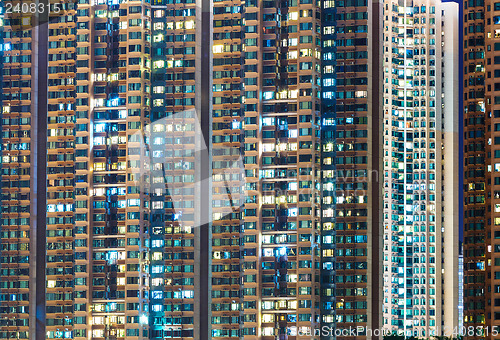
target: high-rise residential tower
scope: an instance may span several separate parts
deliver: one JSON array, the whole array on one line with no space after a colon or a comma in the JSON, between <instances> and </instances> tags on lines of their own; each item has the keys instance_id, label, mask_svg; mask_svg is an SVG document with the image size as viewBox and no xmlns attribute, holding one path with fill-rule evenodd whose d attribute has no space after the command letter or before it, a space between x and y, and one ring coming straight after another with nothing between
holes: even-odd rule
<instances>
[{"instance_id":1,"label":"high-rise residential tower","mask_svg":"<svg viewBox=\"0 0 500 340\"><path fill-rule=\"evenodd\" d=\"M325 155L324 165L335 164L336 192L332 196L336 204L335 215L336 251L335 274L336 298L336 328L341 330L360 329L354 335L356 339L365 338L372 338L374 329L380 331L382 323L382 192L381 188L382 156L382 3L377 1L336 1L335 23L325 24L323 45L325 49L323 56L325 64L323 68L323 96L326 106L329 99L336 98L335 105L335 141L324 139L323 151L335 150L335 156ZM353 338L352 334L346 333L338 338ZM333 6L333 1L326 1L324 7ZM335 65L327 64L330 58L335 58ZM336 91L332 92L328 87L336 84ZM327 35L333 31L337 33L335 37ZM324 217L328 216L328 210L323 212ZM330 185L327 180L323 190ZM329 172L323 171L324 177Z\"/></svg>"},{"instance_id":2,"label":"high-rise residential tower","mask_svg":"<svg viewBox=\"0 0 500 340\"><path fill-rule=\"evenodd\" d=\"M140 1L78 1L75 22L77 39L75 79L76 83L75 113L74 228L74 263L75 267L74 310L73 338L85 337L106 338L110 337L145 338L149 334L147 319L149 296L149 253L147 248L149 239L149 199L145 188L137 185L132 171L146 155L140 151L137 140L132 138L149 123L149 99L151 70L150 49L150 4Z\"/></svg>"},{"instance_id":3,"label":"high-rise residential tower","mask_svg":"<svg viewBox=\"0 0 500 340\"><path fill-rule=\"evenodd\" d=\"M464 51L463 59L464 65L464 186L464 307L464 327L483 327L489 331L482 338L492 339L497 337L500 325L500 245L498 241L500 234L500 192L499 188L500 156L500 83L496 82L500 74L500 4L492 1L468 1L463 3L464 19L463 41ZM480 338L478 331L469 338Z\"/></svg>"},{"instance_id":4,"label":"high-rise residential tower","mask_svg":"<svg viewBox=\"0 0 500 340\"><path fill-rule=\"evenodd\" d=\"M321 254L320 244L321 219L321 146L320 142L321 120L320 92L321 56L321 7L315 1L281 1L246 2L245 7L244 109L245 127L245 194L247 199L244 212L243 261L242 275L247 279L243 284L243 300L244 312L243 335L251 335L263 339L301 335L311 338L320 338L310 334L311 330L319 329L321 302L320 282Z\"/></svg>"},{"instance_id":5,"label":"high-rise residential tower","mask_svg":"<svg viewBox=\"0 0 500 340\"><path fill-rule=\"evenodd\" d=\"M463 245L464 267L464 326L493 326L495 321L495 314L491 309L495 301L490 299L486 305L486 295L494 296L494 286L492 281L495 277L494 271L495 265L494 250L494 226L494 218L496 211L494 207L494 196L491 192L495 183L494 160L495 140L491 126L495 118L492 111L494 103L491 97L495 88L490 82L488 88L485 84L487 74L491 77L495 75L494 60L495 47L491 45L497 37L495 29L491 25L491 18L488 13L490 24L486 33L486 4L482 1L469 1L463 3L464 15L464 27L463 38L464 54L463 58L464 68L464 200L464 241ZM494 13L495 8L492 2L488 2L489 9ZM488 53L489 62L487 65L486 52ZM487 51L486 46L487 41L490 47ZM490 157L486 157L488 151Z\"/></svg>"},{"instance_id":6,"label":"high-rise residential tower","mask_svg":"<svg viewBox=\"0 0 500 340\"><path fill-rule=\"evenodd\" d=\"M395 331L403 330L414 336L423 337L440 334L443 327L451 333L458 324L458 231L458 106L458 4L435 1L384 1L384 8L384 176L384 306L384 329Z\"/></svg>"},{"instance_id":7,"label":"high-rise residential tower","mask_svg":"<svg viewBox=\"0 0 500 340\"><path fill-rule=\"evenodd\" d=\"M40 157L40 150L44 150L44 142L39 143L39 139L44 140L43 131L41 139L39 134L47 120L47 108L43 105L44 98L38 98L38 89L40 85L31 75L40 72L45 72L45 85L47 76L47 68L39 69L39 57L36 52L40 48L43 55L42 62L47 63L47 45L38 47L37 40L47 38L47 25L35 27L24 31L20 20L6 20L2 19L3 56L2 71L3 75L2 92L2 221L1 238L2 248L0 258L1 267L0 288L3 302L0 310L1 338L15 337L27 339L32 334L42 334L36 324L37 316L45 319L45 310L37 308L37 296L44 291L45 281L36 277L45 277L44 255L37 261L41 249L35 240L38 236L45 244L45 193L45 180L38 181L37 178L45 178L45 166L37 167L40 162L45 164L45 157ZM46 117L41 122L36 119L38 115Z\"/></svg>"}]
</instances>

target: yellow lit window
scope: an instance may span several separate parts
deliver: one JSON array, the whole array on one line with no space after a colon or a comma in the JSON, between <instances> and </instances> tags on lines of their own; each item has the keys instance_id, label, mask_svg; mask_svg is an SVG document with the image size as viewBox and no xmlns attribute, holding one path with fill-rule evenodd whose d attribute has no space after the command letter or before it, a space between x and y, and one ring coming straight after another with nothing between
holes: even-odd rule
<instances>
[{"instance_id":1,"label":"yellow lit window","mask_svg":"<svg viewBox=\"0 0 500 340\"><path fill-rule=\"evenodd\" d=\"M323 230L327 231L328 230L332 230L334 229L333 224L334 223L328 222L326 223L324 223L323 226Z\"/></svg>"},{"instance_id":2,"label":"yellow lit window","mask_svg":"<svg viewBox=\"0 0 500 340\"><path fill-rule=\"evenodd\" d=\"M153 68L163 68L165 67L165 63L164 60L158 60L154 62L153 63Z\"/></svg>"},{"instance_id":3,"label":"yellow lit window","mask_svg":"<svg viewBox=\"0 0 500 340\"><path fill-rule=\"evenodd\" d=\"M334 252L334 250L332 249L324 249L323 252L323 256L328 257L329 257L333 256Z\"/></svg>"},{"instance_id":4,"label":"yellow lit window","mask_svg":"<svg viewBox=\"0 0 500 340\"><path fill-rule=\"evenodd\" d=\"M157 94L161 94L165 93L165 87L163 86L157 86L153 87L153 93Z\"/></svg>"},{"instance_id":5,"label":"yellow lit window","mask_svg":"<svg viewBox=\"0 0 500 340\"><path fill-rule=\"evenodd\" d=\"M105 308L104 304L93 304L91 308L91 310L98 312L100 312L104 311Z\"/></svg>"},{"instance_id":6,"label":"yellow lit window","mask_svg":"<svg viewBox=\"0 0 500 340\"><path fill-rule=\"evenodd\" d=\"M105 169L105 163L101 162L99 163L94 163L93 167L94 171L104 171Z\"/></svg>"},{"instance_id":7,"label":"yellow lit window","mask_svg":"<svg viewBox=\"0 0 500 340\"><path fill-rule=\"evenodd\" d=\"M102 325L106 322L105 321L104 317L93 317L92 320L92 324L95 325Z\"/></svg>"},{"instance_id":8,"label":"yellow lit window","mask_svg":"<svg viewBox=\"0 0 500 340\"><path fill-rule=\"evenodd\" d=\"M281 204L286 203L287 199L287 196L284 195L282 195L276 198L277 203ZM292 196L288 196L289 197L294 197Z\"/></svg>"},{"instance_id":9,"label":"yellow lit window","mask_svg":"<svg viewBox=\"0 0 500 340\"><path fill-rule=\"evenodd\" d=\"M154 99L153 102L153 106L156 107L160 107L164 105L164 100L162 99Z\"/></svg>"},{"instance_id":10,"label":"yellow lit window","mask_svg":"<svg viewBox=\"0 0 500 340\"><path fill-rule=\"evenodd\" d=\"M297 51L289 51L288 54L287 59L297 59L298 53Z\"/></svg>"},{"instance_id":11,"label":"yellow lit window","mask_svg":"<svg viewBox=\"0 0 500 340\"><path fill-rule=\"evenodd\" d=\"M95 337L104 337L104 329L96 329L92 330L92 336Z\"/></svg>"},{"instance_id":12,"label":"yellow lit window","mask_svg":"<svg viewBox=\"0 0 500 340\"><path fill-rule=\"evenodd\" d=\"M274 322L274 315L272 314L263 314L262 317L262 322L266 323L273 322Z\"/></svg>"},{"instance_id":13,"label":"yellow lit window","mask_svg":"<svg viewBox=\"0 0 500 340\"><path fill-rule=\"evenodd\" d=\"M164 37L163 34L158 34L154 36L153 37L153 41L155 42L159 42L163 41Z\"/></svg>"},{"instance_id":14,"label":"yellow lit window","mask_svg":"<svg viewBox=\"0 0 500 340\"><path fill-rule=\"evenodd\" d=\"M224 46L222 45L214 45L213 48L213 53L222 53L224 50Z\"/></svg>"},{"instance_id":15,"label":"yellow lit window","mask_svg":"<svg viewBox=\"0 0 500 340\"><path fill-rule=\"evenodd\" d=\"M265 204L274 204L275 202L275 196L262 196L262 203Z\"/></svg>"},{"instance_id":16,"label":"yellow lit window","mask_svg":"<svg viewBox=\"0 0 500 340\"><path fill-rule=\"evenodd\" d=\"M312 56L312 49L301 49L300 52L300 57L303 57Z\"/></svg>"}]
</instances>

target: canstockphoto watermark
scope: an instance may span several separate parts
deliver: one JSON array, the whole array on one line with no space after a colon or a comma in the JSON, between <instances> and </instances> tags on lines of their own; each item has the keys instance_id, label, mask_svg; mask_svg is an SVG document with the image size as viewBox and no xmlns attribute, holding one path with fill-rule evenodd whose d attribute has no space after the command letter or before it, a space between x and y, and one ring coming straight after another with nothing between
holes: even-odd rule
<instances>
[{"instance_id":1,"label":"canstockphoto watermark","mask_svg":"<svg viewBox=\"0 0 500 340\"><path fill-rule=\"evenodd\" d=\"M194 109L175 113L162 119L152 122L129 138L129 164L133 180L139 187L141 192L152 196L152 212L161 212L167 202L175 212L172 218L180 224L186 227L197 227L222 218L225 214L197 214L196 220L191 216L187 216L186 211L197 207L186 201L186 197L203 195L203 188L209 188L205 191L206 197L202 197L201 204L214 204L209 199L208 195L212 188L216 188L219 201L229 202L229 206L225 206L227 214L237 211L243 205L242 192L242 186L245 180L243 157L239 148L232 147L230 143L221 143L217 146L216 155L222 155L221 159L211 156L206 144L198 114ZM238 128L239 121L234 121L234 127Z\"/></svg>"},{"instance_id":2,"label":"canstockphoto watermark","mask_svg":"<svg viewBox=\"0 0 500 340\"><path fill-rule=\"evenodd\" d=\"M373 329L362 326L358 326L345 328L340 328L325 326L319 328L301 327L298 329L297 334L299 336L321 336L330 337L337 336L335 337L345 336L343 337L352 336L373 336L375 337L392 335L395 333L391 331L384 329ZM397 335L404 335L404 333L402 332Z\"/></svg>"}]
</instances>

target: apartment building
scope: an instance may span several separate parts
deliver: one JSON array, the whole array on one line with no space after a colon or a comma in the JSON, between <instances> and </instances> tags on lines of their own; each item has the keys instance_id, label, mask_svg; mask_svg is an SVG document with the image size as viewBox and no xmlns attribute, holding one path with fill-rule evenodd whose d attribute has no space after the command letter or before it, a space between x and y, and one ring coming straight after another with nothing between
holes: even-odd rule
<instances>
[{"instance_id":1,"label":"apartment building","mask_svg":"<svg viewBox=\"0 0 500 340\"><path fill-rule=\"evenodd\" d=\"M244 219L245 234L242 239L244 247L243 277L252 277L255 282L244 282L243 287L244 320L243 335L251 335L264 339L305 334L309 338L318 338L307 332L319 328L320 320L320 216L321 146L320 142L321 112L320 100L321 48L321 8L312 1L291 1L285 2L269 1L249 3L245 5L245 99L244 109L245 127L245 193L246 199Z\"/></svg>"},{"instance_id":2,"label":"apartment building","mask_svg":"<svg viewBox=\"0 0 500 340\"><path fill-rule=\"evenodd\" d=\"M458 325L458 256L459 252L458 235L459 231L458 208L459 187L458 132L458 4L435 1L384 1L384 226L384 296L383 307L384 329L388 331L405 331L409 336L424 337L438 335L447 330L449 336Z\"/></svg>"},{"instance_id":3,"label":"apartment building","mask_svg":"<svg viewBox=\"0 0 500 340\"><path fill-rule=\"evenodd\" d=\"M382 233L382 192L381 188L382 158L382 23L382 3L375 1L336 1L336 24L330 28L325 27L325 31L336 29L336 39L328 38L323 41L324 46L336 46L336 76L332 80L325 76L324 81L327 86L336 79L336 143L326 142L325 148L335 147L336 157L331 159L336 168L335 214L336 252L335 275L336 297L336 327L341 330L355 329L359 326L361 330L355 334L355 338L373 338L373 330L380 330L382 322ZM351 333L344 333L339 339L353 338ZM324 96L334 96L325 87ZM325 71L333 70L331 65L324 65ZM324 57L329 56L328 52L324 52Z\"/></svg>"},{"instance_id":4,"label":"apartment building","mask_svg":"<svg viewBox=\"0 0 500 340\"><path fill-rule=\"evenodd\" d=\"M2 195L2 235L0 289L5 303L0 311L0 334L5 338L50 338L143 339L147 338L222 339L333 338L333 326L344 328L362 325L376 330L381 324L382 191L376 173L381 173L381 20L381 2L338 3L303 0L275 1L168 1L78 0L77 5L67 2L48 24L17 28L24 22L3 18ZM329 326L330 334L319 334L320 326Z\"/></svg>"},{"instance_id":5,"label":"apartment building","mask_svg":"<svg viewBox=\"0 0 500 340\"><path fill-rule=\"evenodd\" d=\"M464 50L463 60L464 70L464 188L464 327L482 327L489 329L488 333L475 332L470 338L495 338L497 329L500 325L500 311L498 307L500 301L498 281L500 277L497 239L500 234L499 226L500 198L496 173L500 170L500 165L497 161L497 156L500 156L497 123L500 116L498 91L500 84L495 82L499 72L496 68L500 61L498 56L500 32L497 25L500 21L500 4L495 2L469 1L463 4L464 20L463 42Z\"/></svg>"},{"instance_id":6,"label":"apartment building","mask_svg":"<svg viewBox=\"0 0 500 340\"><path fill-rule=\"evenodd\" d=\"M36 278L37 274L44 275L44 259L40 263L36 261L39 249L33 239L39 236L44 240L46 231L42 232L37 227L45 224L45 195L38 195L39 190L45 192L45 181L36 181L40 174L44 179L45 171L37 166L42 160L45 164L45 157L40 157L38 152L43 145L38 144L38 122L33 116L34 112L46 117L47 111L38 106L37 90L39 83L32 78L32 74L39 71L37 67L37 57L32 49L39 37L47 37L47 27L37 27L26 31L22 29L20 20L2 20L3 60L2 71L3 75L2 100L2 246L0 263L2 263L0 284L3 303L1 309L1 337L6 338L13 337L28 338L31 333L39 334L36 325L36 295L44 289L44 283ZM43 316L46 312L42 310L38 312ZM45 121L39 123L44 126Z\"/></svg>"}]
</instances>

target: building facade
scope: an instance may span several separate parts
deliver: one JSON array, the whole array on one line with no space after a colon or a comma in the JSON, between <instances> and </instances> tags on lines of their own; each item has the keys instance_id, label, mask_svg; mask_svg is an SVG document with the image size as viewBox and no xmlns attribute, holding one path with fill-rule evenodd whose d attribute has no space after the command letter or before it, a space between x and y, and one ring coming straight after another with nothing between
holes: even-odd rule
<instances>
[{"instance_id":1,"label":"building facade","mask_svg":"<svg viewBox=\"0 0 500 340\"><path fill-rule=\"evenodd\" d=\"M320 7L315 3L307 1L292 1L284 3L266 1L245 6L245 27L255 33L245 34L245 121L245 189L246 197L255 199L255 203L245 204L243 245L244 261L243 276L253 276L256 282L245 282L243 286L245 317L251 312L255 321L244 321L243 332L263 339L296 335L319 327L320 297L320 287L317 279L320 274L320 250L319 246L320 226L320 108L321 32Z\"/></svg>"},{"instance_id":2,"label":"building facade","mask_svg":"<svg viewBox=\"0 0 500 340\"><path fill-rule=\"evenodd\" d=\"M382 193L377 174L381 172L382 83L381 2L358 1L336 6L333 1L210 1L128 1L80 0L57 5L49 23L2 17L2 206L0 294L3 302L0 311L0 338L33 338L157 339L161 338L208 339L334 338L334 326L379 329L382 321L381 305ZM331 332L318 332L325 325Z\"/></svg>"},{"instance_id":3,"label":"building facade","mask_svg":"<svg viewBox=\"0 0 500 340\"><path fill-rule=\"evenodd\" d=\"M448 330L449 334L458 326L458 240L459 227L458 212L458 93L458 4L429 1L384 1L384 164L384 286L384 329L391 331L404 331L416 337L427 337Z\"/></svg>"},{"instance_id":4,"label":"building facade","mask_svg":"<svg viewBox=\"0 0 500 340\"><path fill-rule=\"evenodd\" d=\"M333 70L333 66L324 64L324 86L334 81L337 89L334 94L324 87L324 96L334 96L336 120L335 142L325 140L324 148L335 148L335 157L326 156L323 164L334 163L336 170L335 205L336 261L335 265L336 307L336 328L341 330L358 329L354 338L373 338L373 330L380 330L382 323L381 305L382 301L382 234L382 195L380 174L382 173L382 51L382 3L375 1L336 1L336 23L330 27L324 26L325 32L336 30L336 39L325 38L323 42L324 46L335 47L335 77L327 77ZM339 339L352 338L352 334L344 333ZM330 52L325 52L323 57L328 57ZM334 2L326 2L332 6Z\"/></svg>"},{"instance_id":5,"label":"building facade","mask_svg":"<svg viewBox=\"0 0 500 340\"><path fill-rule=\"evenodd\" d=\"M492 2L468 2L463 4L464 18L464 33L463 37L464 51L463 59L464 65L464 251L464 326L483 327L488 329L490 333L482 335L478 332L469 338L494 338L500 324L500 293L498 281L500 277L497 239L500 234L499 226L500 198L497 175L500 170L500 165L497 159L500 154L498 147L499 141L497 121L500 116L498 91L500 86L496 81L499 72L496 68L500 61L498 54L500 49L498 24L500 20L499 4Z\"/></svg>"}]
</instances>

